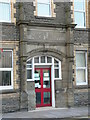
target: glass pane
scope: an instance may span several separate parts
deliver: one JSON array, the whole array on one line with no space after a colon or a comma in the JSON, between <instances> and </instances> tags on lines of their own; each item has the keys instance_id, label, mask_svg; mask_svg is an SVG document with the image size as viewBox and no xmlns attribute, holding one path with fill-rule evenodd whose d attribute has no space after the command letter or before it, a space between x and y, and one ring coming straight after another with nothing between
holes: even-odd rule
<instances>
[{"instance_id":1,"label":"glass pane","mask_svg":"<svg viewBox=\"0 0 90 120\"><path fill-rule=\"evenodd\" d=\"M85 63L86 63L85 58L85 53L76 53L76 67L85 67L86 66Z\"/></svg>"},{"instance_id":2,"label":"glass pane","mask_svg":"<svg viewBox=\"0 0 90 120\"><path fill-rule=\"evenodd\" d=\"M27 68L32 68L32 65L27 65Z\"/></svg>"},{"instance_id":3,"label":"glass pane","mask_svg":"<svg viewBox=\"0 0 90 120\"><path fill-rule=\"evenodd\" d=\"M35 57L34 59L34 63L39 63L39 57Z\"/></svg>"},{"instance_id":4,"label":"glass pane","mask_svg":"<svg viewBox=\"0 0 90 120\"><path fill-rule=\"evenodd\" d=\"M59 64L54 64L54 67L59 67Z\"/></svg>"},{"instance_id":5,"label":"glass pane","mask_svg":"<svg viewBox=\"0 0 90 120\"><path fill-rule=\"evenodd\" d=\"M55 69L54 71L55 75L55 78L59 78L59 69Z\"/></svg>"},{"instance_id":6,"label":"glass pane","mask_svg":"<svg viewBox=\"0 0 90 120\"><path fill-rule=\"evenodd\" d=\"M37 0L38 3L50 3L50 0Z\"/></svg>"},{"instance_id":7,"label":"glass pane","mask_svg":"<svg viewBox=\"0 0 90 120\"><path fill-rule=\"evenodd\" d=\"M35 70L34 76L35 84L35 88L41 88L41 84L40 77L40 70Z\"/></svg>"},{"instance_id":8,"label":"glass pane","mask_svg":"<svg viewBox=\"0 0 90 120\"><path fill-rule=\"evenodd\" d=\"M41 56L41 63L45 63L45 56Z\"/></svg>"},{"instance_id":9,"label":"glass pane","mask_svg":"<svg viewBox=\"0 0 90 120\"><path fill-rule=\"evenodd\" d=\"M74 12L75 25L76 23L78 28L78 26L84 27L85 25L85 13L83 12Z\"/></svg>"},{"instance_id":10,"label":"glass pane","mask_svg":"<svg viewBox=\"0 0 90 120\"><path fill-rule=\"evenodd\" d=\"M50 71L48 70L43 70L43 88L50 88Z\"/></svg>"},{"instance_id":11,"label":"glass pane","mask_svg":"<svg viewBox=\"0 0 90 120\"><path fill-rule=\"evenodd\" d=\"M37 6L38 10L37 8L38 16L50 16L50 4L39 4L39 2Z\"/></svg>"},{"instance_id":12,"label":"glass pane","mask_svg":"<svg viewBox=\"0 0 90 120\"><path fill-rule=\"evenodd\" d=\"M12 51L3 51L2 54L2 67L5 68L12 68Z\"/></svg>"},{"instance_id":13,"label":"glass pane","mask_svg":"<svg viewBox=\"0 0 90 120\"><path fill-rule=\"evenodd\" d=\"M7 86L11 85L11 71L0 71L0 86Z\"/></svg>"},{"instance_id":14,"label":"glass pane","mask_svg":"<svg viewBox=\"0 0 90 120\"><path fill-rule=\"evenodd\" d=\"M54 58L54 63L57 64L59 64L59 62L55 59Z\"/></svg>"},{"instance_id":15,"label":"glass pane","mask_svg":"<svg viewBox=\"0 0 90 120\"><path fill-rule=\"evenodd\" d=\"M44 92L44 104L50 104L50 92Z\"/></svg>"},{"instance_id":16,"label":"glass pane","mask_svg":"<svg viewBox=\"0 0 90 120\"><path fill-rule=\"evenodd\" d=\"M77 70L76 73L76 81L77 83L81 83L86 82L85 75L85 70Z\"/></svg>"},{"instance_id":17,"label":"glass pane","mask_svg":"<svg viewBox=\"0 0 90 120\"><path fill-rule=\"evenodd\" d=\"M32 70L27 70L27 79L32 79Z\"/></svg>"},{"instance_id":18,"label":"glass pane","mask_svg":"<svg viewBox=\"0 0 90 120\"><path fill-rule=\"evenodd\" d=\"M74 10L85 10L85 0L74 0Z\"/></svg>"},{"instance_id":19,"label":"glass pane","mask_svg":"<svg viewBox=\"0 0 90 120\"><path fill-rule=\"evenodd\" d=\"M10 21L10 4L8 3L0 3L0 20L6 21Z\"/></svg>"},{"instance_id":20,"label":"glass pane","mask_svg":"<svg viewBox=\"0 0 90 120\"><path fill-rule=\"evenodd\" d=\"M0 0L0 2L6 2L7 3L11 1L9 0Z\"/></svg>"},{"instance_id":21,"label":"glass pane","mask_svg":"<svg viewBox=\"0 0 90 120\"><path fill-rule=\"evenodd\" d=\"M27 60L27 64L32 64L32 59L28 61Z\"/></svg>"},{"instance_id":22,"label":"glass pane","mask_svg":"<svg viewBox=\"0 0 90 120\"><path fill-rule=\"evenodd\" d=\"M36 92L36 104L41 104L41 93L40 92Z\"/></svg>"},{"instance_id":23,"label":"glass pane","mask_svg":"<svg viewBox=\"0 0 90 120\"><path fill-rule=\"evenodd\" d=\"M51 57L47 57L47 63L52 63L52 58Z\"/></svg>"}]
</instances>

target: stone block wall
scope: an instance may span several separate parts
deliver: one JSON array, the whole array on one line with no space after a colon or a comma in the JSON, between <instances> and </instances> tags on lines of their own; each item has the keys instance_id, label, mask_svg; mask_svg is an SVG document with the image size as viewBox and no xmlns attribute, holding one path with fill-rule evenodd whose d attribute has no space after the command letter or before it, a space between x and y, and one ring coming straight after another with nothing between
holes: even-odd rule
<instances>
[{"instance_id":1,"label":"stone block wall","mask_svg":"<svg viewBox=\"0 0 90 120\"><path fill-rule=\"evenodd\" d=\"M88 44L89 40L89 36L90 32L89 29L75 29L74 32L74 44Z\"/></svg>"},{"instance_id":2,"label":"stone block wall","mask_svg":"<svg viewBox=\"0 0 90 120\"><path fill-rule=\"evenodd\" d=\"M68 105L68 101L67 98L68 100L67 96L68 98L67 94L67 90L63 85L61 80L56 80L55 83L55 107L57 108L61 107L59 108L67 107Z\"/></svg>"},{"instance_id":3,"label":"stone block wall","mask_svg":"<svg viewBox=\"0 0 90 120\"><path fill-rule=\"evenodd\" d=\"M34 81L30 81L32 82L27 82L27 86L28 100L28 112L30 110L34 110L36 107L36 98L35 89L35 85Z\"/></svg>"},{"instance_id":4,"label":"stone block wall","mask_svg":"<svg viewBox=\"0 0 90 120\"><path fill-rule=\"evenodd\" d=\"M13 23L2 23L2 42L3 40L6 41L4 40L9 41L15 41L13 40L18 41L19 39L19 31L17 26Z\"/></svg>"},{"instance_id":5,"label":"stone block wall","mask_svg":"<svg viewBox=\"0 0 90 120\"><path fill-rule=\"evenodd\" d=\"M14 93L10 92L12 93L2 94L2 112L5 113L10 112L19 111L20 110L19 103L20 105L19 100L20 99L19 96L20 98L19 92Z\"/></svg>"},{"instance_id":6,"label":"stone block wall","mask_svg":"<svg viewBox=\"0 0 90 120\"><path fill-rule=\"evenodd\" d=\"M74 105L77 106L88 106L89 102L88 91L88 89L83 89L79 90L81 89L76 89L74 92L74 102L75 100Z\"/></svg>"},{"instance_id":7,"label":"stone block wall","mask_svg":"<svg viewBox=\"0 0 90 120\"><path fill-rule=\"evenodd\" d=\"M87 106L89 103L89 88L90 90L89 85L90 84L89 73L87 77L88 81L88 84L86 85L81 85L77 86L76 83L76 57L75 59L76 50L81 51L86 51L87 53L87 70L89 70L89 63L88 59L89 61L88 56L89 48L88 50L89 36L90 32L89 29L75 29L74 34L74 67L73 65L74 70L73 73L74 71L73 75L74 81L73 80L74 90L74 105L77 106Z\"/></svg>"},{"instance_id":8,"label":"stone block wall","mask_svg":"<svg viewBox=\"0 0 90 120\"><path fill-rule=\"evenodd\" d=\"M72 21L71 16L72 12L71 8L72 4L71 2L58 2L55 0L54 3L56 7L55 7L54 11L56 15L56 17L42 17L36 16L34 15L35 7L33 3L35 1L31 2L22 2L24 3L17 2L15 5L16 9L16 13L18 14L15 15L17 23L19 20L27 21L31 21L35 23L46 23L50 24L48 23L52 24L52 23L56 24L60 23L58 24L70 24Z\"/></svg>"}]
</instances>

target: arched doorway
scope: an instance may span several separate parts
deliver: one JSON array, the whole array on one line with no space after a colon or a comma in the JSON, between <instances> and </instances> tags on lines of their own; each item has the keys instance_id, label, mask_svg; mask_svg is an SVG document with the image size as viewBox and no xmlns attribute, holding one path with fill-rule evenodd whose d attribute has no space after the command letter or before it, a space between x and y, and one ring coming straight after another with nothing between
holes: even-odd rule
<instances>
[{"instance_id":1,"label":"arched doorway","mask_svg":"<svg viewBox=\"0 0 90 120\"><path fill-rule=\"evenodd\" d=\"M51 56L35 56L27 60L27 81L33 81L35 82L35 86L36 100L36 107L48 106L52 106L55 107L55 95L54 84L54 80L60 80L61 78L61 61L56 58L55 58Z\"/></svg>"}]
</instances>

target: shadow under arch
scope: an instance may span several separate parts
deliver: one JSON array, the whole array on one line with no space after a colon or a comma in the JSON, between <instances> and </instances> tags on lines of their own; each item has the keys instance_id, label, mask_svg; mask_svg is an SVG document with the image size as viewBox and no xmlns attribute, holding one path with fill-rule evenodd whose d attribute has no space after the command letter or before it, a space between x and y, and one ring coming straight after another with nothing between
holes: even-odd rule
<instances>
[{"instance_id":1,"label":"shadow under arch","mask_svg":"<svg viewBox=\"0 0 90 120\"><path fill-rule=\"evenodd\" d=\"M51 56L56 58L61 61L64 60L62 59L66 57L66 55L65 54L58 50L49 48L38 48L40 49L35 49L27 53L27 57L28 55L27 60L35 56Z\"/></svg>"}]
</instances>

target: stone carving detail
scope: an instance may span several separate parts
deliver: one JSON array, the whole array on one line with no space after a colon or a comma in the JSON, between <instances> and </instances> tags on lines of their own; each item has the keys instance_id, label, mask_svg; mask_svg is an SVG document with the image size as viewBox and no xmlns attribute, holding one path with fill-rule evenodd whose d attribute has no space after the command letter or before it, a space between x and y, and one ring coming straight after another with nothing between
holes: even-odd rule
<instances>
[{"instance_id":1,"label":"stone carving detail","mask_svg":"<svg viewBox=\"0 0 90 120\"><path fill-rule=\"evenodd\" d=\"M38 40L38 41L42 40L45 41L43 40L50 41L57 41L55 40L60 41L65 41L65 32L56 30L52 31L54 30L39 30L35 29L33 30L29 30L28 33L28 37L27 35L28 40L36 40L34 41Z\"/></svg>"}]
</instances>

